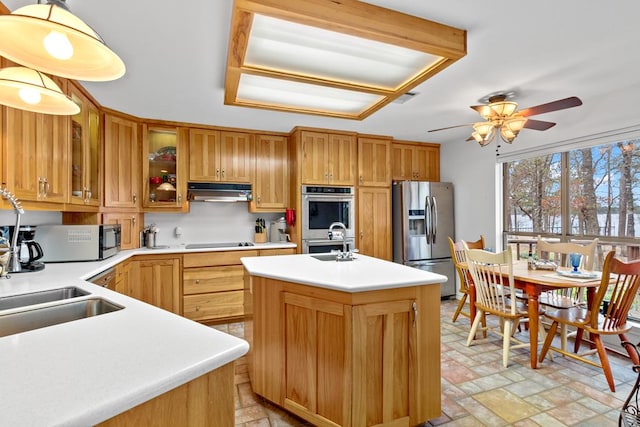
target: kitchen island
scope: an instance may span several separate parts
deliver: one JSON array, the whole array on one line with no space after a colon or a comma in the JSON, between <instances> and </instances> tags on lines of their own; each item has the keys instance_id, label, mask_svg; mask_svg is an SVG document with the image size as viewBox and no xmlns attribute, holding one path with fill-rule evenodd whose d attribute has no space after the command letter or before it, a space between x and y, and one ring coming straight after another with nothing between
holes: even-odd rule
<instances>
[{"instance_id":1,"label":"kitchen island","mask_svg":"<svg viewBox=\"0 0 640 427\"><path fill-rule=\"evenodd\" d=\"M245 283L245 338L250 342L249 373L254 392L316 425L325 426L413 426L441 415L440 380L440 284L448 280L444 276L361 255L351 261L339 262L326 260L327 254L316 257L309 255L296 255L272 257L248 257L241 260L247 272Z\"/></svg>"}]
</instances>

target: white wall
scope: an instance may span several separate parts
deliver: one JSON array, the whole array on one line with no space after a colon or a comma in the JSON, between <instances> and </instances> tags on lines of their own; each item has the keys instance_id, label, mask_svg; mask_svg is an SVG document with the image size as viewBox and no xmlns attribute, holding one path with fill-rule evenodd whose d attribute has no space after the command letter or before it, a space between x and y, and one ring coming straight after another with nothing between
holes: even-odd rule
<instances>
[{"instance_id":1,"label":"white wall","mask_svg":"<svg viewBox=\"0 0 640 427\"><path fill-rule=\"evenodd\" d=\"M480 147L478 143L462 141L442 144L440 150L441 156L440 169L441 181L454 183L455 235L455 240L477 240L480 234L485 235L486 247L497 248L496 240L500 230L496 230L496 185L495 181L496 161L495 142L486 147Z\"/></svg>"}]
</instances>

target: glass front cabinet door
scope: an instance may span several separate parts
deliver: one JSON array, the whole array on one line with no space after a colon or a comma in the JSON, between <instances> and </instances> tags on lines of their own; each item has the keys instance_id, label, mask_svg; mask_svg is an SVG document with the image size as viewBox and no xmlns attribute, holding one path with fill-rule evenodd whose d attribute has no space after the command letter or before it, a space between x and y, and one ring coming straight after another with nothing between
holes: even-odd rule
<instances>
[{"instance_id":1,"label":"glass front cabinet door","mask_svg":"<svg viewBox=\"0 0 640 427\"><path fill-rule=\"evenodd\" d=\"M70 121L71 179L71 203L79 205L100 206L100 150L101 146L100 115L97 107L79 90L70 84L70 96L73 101L80 106L80 112L72 116Z\"/></svg>"},{"instance_id":2,"label":"glass front cabinet door","mask_svg":"<svg viewBox=\"0 0 640 427\"><path fill-rule=\"evenodd\" d=\"M183 147L187 130L182 128L157 126L144 124L143 129L143 154L144 158L143 183L144 192L143 197L143 207L148 208L183 208L186 204L186 166L185 151Z\"/></svg>"}]
</instances>

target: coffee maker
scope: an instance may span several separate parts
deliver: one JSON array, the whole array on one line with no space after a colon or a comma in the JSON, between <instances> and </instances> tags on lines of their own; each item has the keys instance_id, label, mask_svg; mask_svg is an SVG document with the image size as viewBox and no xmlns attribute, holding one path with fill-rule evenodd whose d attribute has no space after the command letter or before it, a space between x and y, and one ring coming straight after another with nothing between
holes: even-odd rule
<instances>
[{"instance_id":1,"label":"coffee maker","mask_svg":"<svg viewBox=\"0 0 640 427\"><path fill-rule=\"evenodd\" d=\"M10 272L14 273L39 271L45 268L45 263L37 261L43 257L43 252L42 248L34 239L36 230L36 226L30 225L21 225L19 228L16 244L19 248L18 253L20 262L15 264ZM15 226L4 226L0 228L0 237L4 237L11 242Z\"/></svg>"}]
</instances>

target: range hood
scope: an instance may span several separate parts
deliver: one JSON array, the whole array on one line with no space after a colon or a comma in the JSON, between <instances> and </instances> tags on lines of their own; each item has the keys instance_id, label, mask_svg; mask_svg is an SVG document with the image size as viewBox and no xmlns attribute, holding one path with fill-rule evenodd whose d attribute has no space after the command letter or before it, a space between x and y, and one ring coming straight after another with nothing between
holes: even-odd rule
<instances>
[{"instance_id":1,"label":"range hood","mask_svg":"<svg viewBox=\"0 0 640 427\"><path fill-rule=\"evenodd\" d=\"M246 202L252 200L251 184L210 183L198 182L188 182L188 197L190 201L207 202Z\"/></svg>"}]
</instances>

